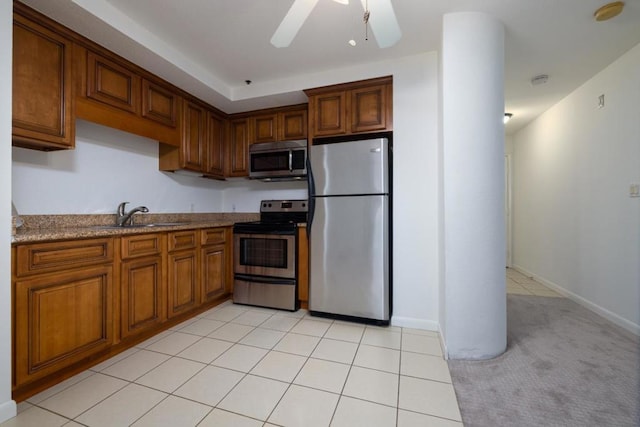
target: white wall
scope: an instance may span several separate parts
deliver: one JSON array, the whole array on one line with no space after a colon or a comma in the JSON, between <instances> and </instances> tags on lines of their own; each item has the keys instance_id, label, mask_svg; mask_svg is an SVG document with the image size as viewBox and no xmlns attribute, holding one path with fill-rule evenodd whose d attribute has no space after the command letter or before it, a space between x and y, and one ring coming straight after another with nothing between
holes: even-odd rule
<instances>
[{"instance_id":1,"label":"white wall","mask_svg":"<svg viewBox=\"0 0 640 427\"><path fill-rule=\"evenodd\" d=\"M159 172L158 167L158 142L84 121L76 121L76 148L72 150L45 152L17 148L13 148L13 201L20 214L78 214L113 213L120 202L129 201L127 208L145 204L152 213L187 212L221 212L223 197L223 184L217 181L179 174Z\"/></svg>"},{"instance_id":2,"label":"white wall","mask_svg":"<svg viewBox=\"0 0 640 427\"><path fill-rule=\"evenodd\" d=\"M15 402L11 400L11 261L10 251L11 243L11 147L9 141L11 141L11 126L12 92L11 88L12 72L12 0L0 0L0 142L0 206L0 371L0 422L15 416L16 410Z\"/></svg>"},{"instance_id":3,"label":"white wall","mask_svg":"<svg viewBox=\"0 0 640 427\"><path fill-rule=\"evenodd\" d=\"M629 198L629 183L640 183L640 57L639 44L545 113L516 135L514 146L514 265L633 331L640 335L640 198ZM605 108L597 109L598 97L605 94Z\"/></svg>"},{"instance_id":4,"label":"white wall","mask_svg":"<svg viewBox=\"0 0 640 427\"><path fill-rule=\"evenodd\" d=\"M266 182L243 179L226 182L225 186L222 209L225 212L259 212L260 200L275 199L308 199L307 181L295 182L296 181L283 182Z\"/></svg>"}]
</instances>

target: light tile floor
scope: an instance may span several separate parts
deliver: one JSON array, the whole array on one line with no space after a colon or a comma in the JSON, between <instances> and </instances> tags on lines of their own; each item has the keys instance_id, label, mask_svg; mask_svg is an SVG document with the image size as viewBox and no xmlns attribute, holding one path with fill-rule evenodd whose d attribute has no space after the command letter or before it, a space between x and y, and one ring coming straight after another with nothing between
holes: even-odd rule
<instances>
[{"instance_id":1,"label":"light tile floor","mask_svg":"<svg viewBox=\"0 0 640 427\"><path fill-rule=\"evenodd\" d=\"M311 317L304 309L294 313L235 305L227 302L154 337L19 404L17 417L2 423L1 427L114 426L198 426L202 427L251 426L368 426L426 426L447 427L462 426L460 412L446 361L442 357L439 335L435 332L395 327L375 327ZM561 295L515 270L507 269L507 293L553 297Z\"/></svg>"},{"instance_id":2,"label":"light tile floor","mask_svg":"<svg viewBox=\"0 0 640 427\"><path fill-rule=\"evenodd\" d=\"M507 286L507 294L528 295L551 297L564 297L562 295L529 277L528 277L514 269L506 268Z\"/></svg>"},{"instance_id":3,"label":"light tile floor","mask_svg":"<svg viewBox=\"0 0 640 427\"><path fill-rule=\"evenodd\" d=\"M435 332L395 327L376 327L312 317L303 309L294 313L236 305L227 302L154 337L19 404L17 417L3 423L2 427L39 426L210 426L302 426L306 427L325 426L462 426L461 417L447 365L442 356L439 335Z\"/></svg>"}]
</instances>

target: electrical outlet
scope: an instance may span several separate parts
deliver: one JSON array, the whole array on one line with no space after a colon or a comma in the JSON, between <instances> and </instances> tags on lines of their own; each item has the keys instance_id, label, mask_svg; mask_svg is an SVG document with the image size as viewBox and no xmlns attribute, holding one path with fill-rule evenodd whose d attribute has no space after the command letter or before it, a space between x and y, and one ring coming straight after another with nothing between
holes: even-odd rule
<instances>
[{"instance_id":1,"label":"electrical outlet","mask_svg":"<svg viewBox=\"0 0 640 427\"><path fill-rule=\"evenodd\" d=\"M192 203L190 205L190 211L192 214L195 210L195 205L196 204Z\"/></svg>"},{"instance_id":2,"label":"electrical outlet","mask_svg":"<svg viewBox=\"0 0 640 427\"><path fill-rule=\"evenodd\" d=\"M629 189L629 197L640 197L640 184L638 183L631 183Z\"/></svg>"},{"instance_id":3,"label":"electrical outlet","mask_svg":"<svg viewBox=\"0 0 640 427\"><path fill-rule=\"evenodd\" d=\"M602 94L598 97L598 107L599 109L604 108L605 104L605 96L606 95Z\"/></svg>"}]
</instances>

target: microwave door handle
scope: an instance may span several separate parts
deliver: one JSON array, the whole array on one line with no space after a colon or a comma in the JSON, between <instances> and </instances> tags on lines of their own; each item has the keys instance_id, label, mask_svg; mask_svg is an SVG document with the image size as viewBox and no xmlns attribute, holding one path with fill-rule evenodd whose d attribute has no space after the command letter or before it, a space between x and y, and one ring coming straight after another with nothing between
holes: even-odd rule
<instances>
[{"instance_id":1,"label":"microwave door handle","mask_svg":"<svg viewBox=\"0 0 640 427\"><path fill-rule=\"evenodd\" d=\"M292 172L293 172L293 150L289 150L288 157L289 171Z\"/></svg>"}]
</instances>

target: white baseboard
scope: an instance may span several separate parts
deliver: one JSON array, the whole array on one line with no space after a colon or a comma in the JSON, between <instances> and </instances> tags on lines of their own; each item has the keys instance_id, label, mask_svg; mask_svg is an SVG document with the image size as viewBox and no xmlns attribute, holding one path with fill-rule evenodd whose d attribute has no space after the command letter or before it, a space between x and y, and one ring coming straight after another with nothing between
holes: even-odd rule
<instances>
[{"instance_id":1,"label":"white baseboard","mask_svg":"<svg viewBox=\"0 0 640 427\"><path fill-rule=\"evenodd\" d=\"M444 335L439 323L438 328L439 336L442 352L443 350L443 356L445 360L449 360L449 355L448 350L445 339L444 340Z\"/></svg>"},{"instance_id":2,"label":"white baseboard","mask_svg":"<svg viewBox=\"0 0 640 427\"><path fill-rule=\"evenodd\" d=\"M640 325L634 323L588 300L583 297L572 292L525 269L517 265L513 265L513 269L541 283L568 298L588 309L603 317L637 336L640 336Z\"/></svg>"},{"instance_id":3,"label":"white baseboard","mask_svg":"<svg viewBox=\"0 0 640 427\"><path fill-rule=\"evenodd\" d=\"M0 423L1 423L14 417L17 415L17 406L14 400L10 400L6 402L0 403Z\"/></svg>"},{"instance_id":4,"label":"white baseboard","mask_svg":"<svg viewBox=\"0 0 640 427\"><path fill-rule=\"evenodd\" d=\"M404 327L409 328L427 330L432 331L439 332L439 325L437 322L433 321L415 318L406 317L392 316L391 323L392 326Z\"/></svg>"}]
</instances>

